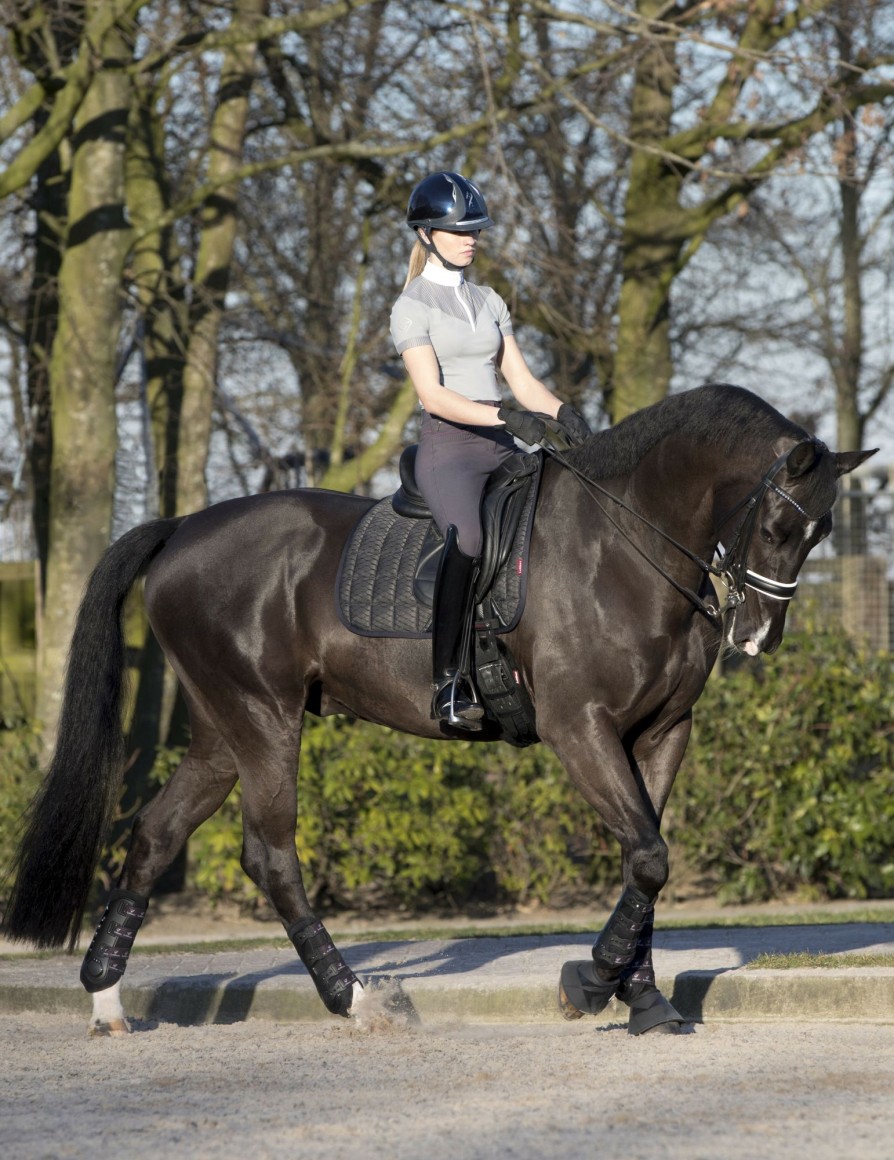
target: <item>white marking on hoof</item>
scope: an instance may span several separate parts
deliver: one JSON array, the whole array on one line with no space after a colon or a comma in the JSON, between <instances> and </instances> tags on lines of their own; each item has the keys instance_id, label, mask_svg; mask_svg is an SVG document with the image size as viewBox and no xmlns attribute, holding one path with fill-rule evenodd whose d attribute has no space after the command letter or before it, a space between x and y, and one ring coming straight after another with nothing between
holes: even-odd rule
<instances>
[{"instance_id":1,"label":"white marking on hoof","mask_svg":"<svg viewBox=\"0 0 894 1160\"><path fill-rule=\"evenodd\" d=\"M117 1037L125 1037L131 1033L131 1028L126 1018L108 1022L97 1022L91 1019L88 1029L88 1038Z\"/></svg>"},{"instance_id":2,"label":"white marking on hoof","mask_svg":"<svg viewBox=\"0 0 894 1160\"><path fill-rule=\"evenodd\" d=\"M349 1013L350 1017L363 1029L369 1031L391 1030L410 1027L421 1022L409 996L404 992L398 979L384 978L372 982L367 989L361 988L361 993L353 998Z\"/></svg>"},{"instance_id":3,"label":"white marking on hoof","mask_svg":"<svg viewBox=\"0 0 894 1160\"><path fill-rule=\"evenodd\" d=\"M121 983L120 978L113 986L93 994L93 1010L88 1029L88 1037L119 1037L129 1034L131 1029L124 1012L120 997Z\"/></svg>"},{"instance_id":4,"label":"white marking on hoof","mask_svg":"<svg viewBox=\"0 0 894 1160\"><path fill-rule=\"evenodd\" d=\"M348 1016L352 1018L358 1017L364 1005L368 1000L367 994L361 982L358 979L352 986L352 997L351 1002L348 1008Z\"/></svg>"}]
</instances>

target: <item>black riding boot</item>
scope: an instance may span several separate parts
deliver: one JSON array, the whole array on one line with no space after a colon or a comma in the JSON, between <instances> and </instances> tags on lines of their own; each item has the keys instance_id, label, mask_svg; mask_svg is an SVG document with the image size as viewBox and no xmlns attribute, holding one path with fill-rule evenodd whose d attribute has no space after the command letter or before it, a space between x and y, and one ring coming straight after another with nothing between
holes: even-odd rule
<instances>
[{"instance_id":1,"label":"black riding boot","mask_svg":"<svg viewBox=\"0 0 894 1160\"><path fill-rule=\"evenodd\" d=\"M470 644L472 607L479 560L465 555L458 546L456 528L449 525L438 569L433 602L433 680L435 687L432 706L433 717L459 729L479 732L484 712L469 679L462 675L463 664L467 663Z\"/></svg>"}]
</instances>

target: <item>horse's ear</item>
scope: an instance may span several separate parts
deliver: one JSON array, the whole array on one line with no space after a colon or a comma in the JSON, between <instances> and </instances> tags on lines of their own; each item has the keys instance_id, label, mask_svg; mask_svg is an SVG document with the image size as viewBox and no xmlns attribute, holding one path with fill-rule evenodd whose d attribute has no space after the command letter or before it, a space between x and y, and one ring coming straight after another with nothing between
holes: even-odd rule
<instances>
[{"instance_id":1,"label":"horse's ear","mask_svg":"<svg viewBox=\"0 0 894 1160\"><path fill-rule=\"evenodd\" d=\"M836 453L834 457L836 462L836 468L838 476L851 472L871 456L877 453L878 449L874 449L843 453Z\"/></svg>"},{"instance_id":2,"label":"horse's ear","mask_svg":"<svg viewBox=\"0 0 894 1160\"><path fill-rule=\"evenodd\" d=\"M813 467L823 447L818 441L809 438L797 444L789 453L786 460L786 467L788 475L793 478L803 475Z\"/></svg>"}]
</instances>

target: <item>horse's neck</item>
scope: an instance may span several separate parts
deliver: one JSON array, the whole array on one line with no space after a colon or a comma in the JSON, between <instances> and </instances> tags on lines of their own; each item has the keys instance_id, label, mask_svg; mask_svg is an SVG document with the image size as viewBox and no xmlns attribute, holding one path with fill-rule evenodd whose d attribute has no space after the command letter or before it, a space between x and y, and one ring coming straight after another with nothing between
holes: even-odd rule
<instances>
[{"instance_id":1,"label":"horse's neck","mask_svg":"<svg viewBox=\"0 0 894 1160\"><path fill-rule=\"evenodd\" d=\"M708 551L713 531L713 516L718 486L723 486L734 477L727 458L715 447L696 444L681 437L674 437L658 445L641 460L625 479L617 481L624 489L620 493L631 508L695 552Z\"/></svg>"}]
</instances>

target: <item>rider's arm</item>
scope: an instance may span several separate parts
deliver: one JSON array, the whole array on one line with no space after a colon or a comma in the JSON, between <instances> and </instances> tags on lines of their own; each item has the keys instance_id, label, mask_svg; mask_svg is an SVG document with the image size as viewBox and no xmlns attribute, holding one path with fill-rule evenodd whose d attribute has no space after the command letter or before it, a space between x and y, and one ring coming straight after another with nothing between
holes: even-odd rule
<instances>
[{"instance_id":1,"label":"rider's arm","mask_svg":"<svg viewBox=\"0 0 894 1160\"><path fill-rule=\"evenodd\" d=\"M503 426L495 408L469 399L441 385L438 361L433 348L428 344L408 348L402 355L405 366L423 407L430 414L454 422L479 426L496 427Z\"/></svg>"},{"instance_id":2,"label":"rider's arm","mask_svg":"<svg viewBox=\"0 0 894 1160\"><path fill-rule=\"evenodd\" d=\"M513 334L504 335L502 347L498 361L498 365L511 390L514 397L525 410L547 414L555 419L562 402L539 380L531 372Z\"/></svg>"}]
</instances>

